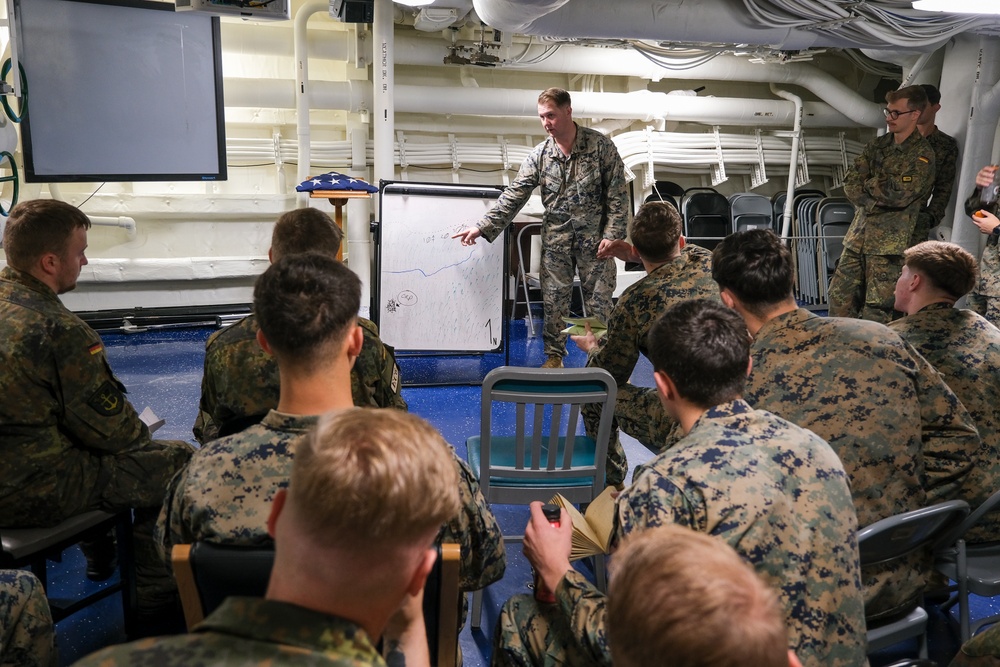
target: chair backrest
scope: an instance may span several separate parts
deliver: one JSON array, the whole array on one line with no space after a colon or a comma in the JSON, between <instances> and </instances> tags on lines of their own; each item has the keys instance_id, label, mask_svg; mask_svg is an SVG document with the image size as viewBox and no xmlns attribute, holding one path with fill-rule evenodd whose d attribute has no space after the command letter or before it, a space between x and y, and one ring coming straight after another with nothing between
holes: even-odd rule
<instances>
[{"instance_id":1,"label":"chair backrest","mask_svg":"<svg viewBox=\"0 0 1000 667\"><path fill-rule=\"evenodd\" d=\"M264 597L274 559L274 549L269 547L243 547L197 542L193 544L174 545L172 552L172 564L177 582L187 627L189 631L230 596ZM433 664L443 667L452 667L457 663L458 623L461 600L459 586L460 545L446 543L438 546L438 557L425 585L423 608L428 643Z\"/></svg>"},{"instance_id":2,"label":"chair backrest","mask_svg":"<svg viewBox=\"0 0 1000 667\"><path fill-rule=\"evenodd\" d=\"M960 539L961 539L987 515L995 511L1000 511L1000 491L997 491L975 509L963 520L949 530L944 531L934 545L936 549L951 547Z\"/></svg>"},{"instance_id":3,"label":"chair backrest","mask_svg":"<svg viewBox=\"0 0 1000 667\"><path fill-rule=\"evenodd\" d=\"M617 391L615 379L605 369L595 368L542 369L503 366L488 373L482 384L480 481L484 495L492 502L523 504L536 500L546 500L558 492L574 503L589 502L603 491L605 484L606 456ZM505 438L496 431L493 410L514 411L514 423L507 441L511 442L512 460L504 462L492 455L493 443ZM593 438L578 433L582 425L581 408L584 404L599 404L601 417L597 435ZM505 479L505 486L491 485L491 479ZM592 456L581 456L580 451L594 452ZM579 483L580 479L588 479L586 487ZM561 480L566 482L566 487L558 486Z\"/></svg>"},{"instance_id":4,"label":"chair backrest","mask_svg":"<svg viewBox=\"0 0 1000 667\"><path fill-rule=\"evenodd\" d=\"M655 202L659 202L668 203L679 211L677 200L671 195L664 193L659 193L655 191L649 195L644 199L644 203Z\"/></svg>"},{"instance_id":5,"label":"chair backrest","mask_svg":"<svg viewBox=\"0 0 1000 667\"><path fill-rule=\"evenodd\" d=\"M681 212L684 223L684 234L691 243L710 249L714 248L720 241L732 231L731 214L729 202L726 197L712 188L687 188L681 201Z\"/></svg>"},{"instance_id":6,"label":"chair backrest","mask_svg":"<svg viewBox=\"0 0 1000 667\"><path fill-rule=\"evenodd\" d=\"M733 228L737 232L761 228L773 228L773 214L771 202L767 197L756 193L743 192L734 194L729 196Z\"/></svg>"},{"instance_id":7,"label":"chair backrest","mask_svg":"<svg viewBox=\"0 0 1000 667\"><path fill-rule=\"evenodd\" d=\"M825 265L830 273L834 271L843 251L843 239L854 217L855 208L847 198L827 197L820 201L816 214L823 249Z\"/></svg>"},{"instance_id":8,"label":"chair backrest","mask_svg":"<svg viewBox=\"0 0 1000 667\"><path fill-rule=\"evenodd\" d=\"M969 514L969 506L965 501L953 500L895 515L876 522L858 531L858 544L860 563L863 567L886 562L901 558L922 548L935 544L946 530L960 522Z\"/></svg>"},{"instance_id":9,"label":"chair backrest","mask_svg":"<svg viewBox=\"0 0 1000 667\"><path fill-rule=\"evenodd\" d=\"M537 272L537 268L533 266L535 259L532 255L532 237L540 235L542 226L541 223L529 223L522 226L518 232L516 239L516 243L518 256L518 267L521 280L526 280L526 274Z\"/></svg>"}]
</instances>

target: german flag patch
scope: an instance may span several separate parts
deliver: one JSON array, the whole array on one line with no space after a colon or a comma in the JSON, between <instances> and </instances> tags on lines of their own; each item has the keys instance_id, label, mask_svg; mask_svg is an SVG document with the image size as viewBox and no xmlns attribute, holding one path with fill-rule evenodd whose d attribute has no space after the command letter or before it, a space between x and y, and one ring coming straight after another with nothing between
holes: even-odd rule
<instances>
[{"instance_id":1,"label":"german flag patch","mask_svg":"<svg viewBox=\"0 0 1000 667\"><path fill-rule=\"evenodd\" d=\"M901 180L903 181L901 182L910 182L912 181L912 177L910 176L902 176Z\"/></svg>"},{"instance_id":2,"label":"german flag patch","mask_svg":"<svg viewBox=\"0 0 1000 667\"><path fill-rule=\"evenodd\" d=\"M923 156L918 156L918 160L926 164L929 164L929 159Z\"/></svg>"},{"instance_id":3,"label":"german flag patch","mask_svg":"<svg viewBox=\"0 0 1000 667\"><path fill-rule=\"evenodd\" d=\"M97 354L103 350L103 346L102 343L96 343L87 349L91 355Z\"/></svg>"}]
</instances>

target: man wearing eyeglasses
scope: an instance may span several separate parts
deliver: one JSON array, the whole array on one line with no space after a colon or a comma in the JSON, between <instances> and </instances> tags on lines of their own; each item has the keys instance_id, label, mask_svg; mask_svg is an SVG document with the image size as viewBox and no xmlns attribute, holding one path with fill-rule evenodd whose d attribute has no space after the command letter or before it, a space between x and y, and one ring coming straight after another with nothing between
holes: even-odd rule
<instances>
[{"instance_id":1,"label":"man wearing eyeglasses","mask_svg":"<svg viewBox=\"0 0 1000 667\"><path fill-rule=\"evenodd\" d=\"M910 245L922 205L927 201L935 180L935 154L933 148L917 129L917 124L928 105L927 95L922 87L915 85L887 93L886 119L889 133L875 139L866 146L845 179L845 194L855 207L855 216L844 240L844 249L829 288L829 312L831 316L861 318L887 324L901 314L893 310L895 282L903 266L902 252Z\"/></svg>"}]
</instances>

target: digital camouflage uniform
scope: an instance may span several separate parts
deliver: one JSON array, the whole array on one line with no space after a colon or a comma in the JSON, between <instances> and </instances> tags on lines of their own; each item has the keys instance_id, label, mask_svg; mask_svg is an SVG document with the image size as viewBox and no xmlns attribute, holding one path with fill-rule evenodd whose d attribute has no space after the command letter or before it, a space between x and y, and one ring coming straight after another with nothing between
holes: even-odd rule
<instances>
[{"instance_id":1,"label":"digital camouflage uniform","mask_svg":"<svg viewBox=\"0 0 1000 667\"><path fill-rule=\"evenodd\" d=\"M22 570L0 570L0 665L24 667L52 667L57 664L56 658L54 626L45 592L40 582L31 572Z\"/></svg>"},{"instance_id":2,"label":"digital camouflage uniform","mask_svg":"<svg viewBox=\"0 0 1000 667\"><path fill-rule=\"evenodd\" d=\"M617 271L614 259L598 260L595 255L602 239L616 240L625 239L628 217L628 200L623 162L612 140L594 130L577 125L577 134L570 156L564 155L552 137L539 144L523 162L515 179L502 193L497 203L477 224L483 236L489 243L496 239L528 200L533 190L540 186L542 203L545 209L542 221L542 250L540 276L544 315L543 343L546 356L565 356L564 317L569 315L575 268L579 273L588 316L606 321L612 306L612 296L616 283Z\"/></svg>"},{"instance_id":3,"label":"digital camouflage uniform","mask_svg":"<svg viewBox=\"0 0 1000 667\"><path fill-rule=\"evenodd\" d=\"M929 203L922 206L918 215L913 235L908 246L908 248L929 239L930 228L941 224L948 204L953 194L959 150L957 140L943 132L935 126L934 130L925 137L933 149L935 158L935 176Z\"/></svg>"},{"instance_id":4,"label":"digital camouflage uniform","mask_svg":"<svg viewBox=\"0 0 1000 667\"><path fill-rule=\"evenodd\" d=\"M134 522L138 593L141 607L155 607L167 601L175 588L154 545L151 532L169 480L191 455L192 448L184 442L151 440L149 431L125 396L125 388L111 372L99 334L66 308L48 286L26 273L7 267L0 274L0 384L0 456L4 471L0 481L0 526L14 527L51 526L82 512L98 509L113 511L136 507Z\"/></svg>"},{"instance_id":5,"label":"digital camouflage uniform","mask_svg":"<svg viewBox=\"0 0 1000 667\"><path fill-rule=\"evenodd\" d=\"M341 667L386 666L372 640L361 627L347 620L288 603L254 598L229 597L189 634L144 639L126 644L108 647L90 655L74 664L81 667L114 667L134 665L155 665L159 667L206 667L220 665L271 667L290 666L322 666Z\"/></svg>"},{"instance_id":6,"label":"digital camouflage uniform","mask_svg":"<svg viewBox=\"0 0 1000 667\"><path fill-rule=\"evenodd\" d=\"M739 400L710 408L675 446L637 469L633 484L618 497L614 545L634 531L674 523L721 538L741 554L778 593L786 614L790 645L805 667L857 667L865 664L865 624L855 536L857 525L846 474L834 451L816 435ZM515 596L503 608L494 643L494 665L611 665L605 627L604 597L579 575L573 572L556 587L557 605L539 605L529 596Z\"/></svg>"},{"instance_id":7,"label":"digital camouflage uniform","mask_svg":"<svg viewBox=\"0 0 1000 667\"><path fill-rule=\"evenodd\" d=\"M982 441L980 449L973 456L974 467L965 480L959 498L967 501L973 509L1000 489L1000 412L997 407L1000 400L1000 331L979 315L969 310L956 309L945 303L928 304L918 312L892 323L891 327L935 368L962 402L974 421ZM986 516L986 521L965 536L967 542L1000 541L1000 515Z\"/></svg>"},{"instance_id":8,"label":"digital camouflage uniform","mask_svg":"<svg viewBox=\"0 0 1000 667\"><path fill-rule=\"evenodd\" d=\"M889 516L957 497L980 443L971 417L934 369L893 331L881 324L859 320L819 317L801 308L771 319L759 329L751 346L752 364L745 397L752 406L774 413L823 437L839 456L849 477L858 521L862 527ZM867 614L880 619L910 605L922 590L927 563L919 553L895 565L866 567L862 572Z\"/></svg>"},{"instance_id":9,"label":"digital camouflage uniform","mask_svg":"<svg viewBox=\"0 0 1000 667\"><path fill-rule=\"evenodd\" d=\"M647 333L659 316L672 306L682 301L697 298L719 299L719 290L711 275L711 252L698 246L688 244L680 255L657 268L622 293L607 322L608 330L588 359L587 366L606 369L615 379L618 389L611 439L609 443L606 480L610 486L624 482L627 472L627 462L618 434L618 427L653 451L658 451L667 439L674 423L662 408L654 388L631 385L629 381L640 354L648 357ZM587 404L582 408L587 434L596 437L601 413L596 404Z\"/></svg>"},{"instance_id":10,"label":"digital camouflage uniform","mask_svg":"<svg viewBox=\"0 0 1000 667\"><path fill-rule=\"evenodd\" d=\"M1000 625L992 625L967 641L949 665L949 667L1000 667Z\"/></svg>"},{"instance_id":11,"label":"digital camouflage uniform","mask_svg":"<svg viewBox=\"0 0 1000 667\"><path fill-rule=\"evenodd\" d=\"M229 423L228 432L237 432L277 406L279 397L279 373L276 361L260 347L256 339L258 327L254 314L249 316L211 335L206 343L200 410L193 431L197 440L203 444L219 437L222 426ZM364 337L362 349L351 371L351 387L354 405L361 407L389 407L407 410L407 405L401 394L401 381L393 350L379 339L377 326L367 319L358 318Z\"/></svg>"},{"instance_id":12,"label":"digital camouflage uniform","mask_svg":"<svg viewBox=\"0 0 1000 667\"><path fill-rule=\"evenodd\" d=\"M996 326L1000 327L1000 243L1000 233L991 233L987 238L986 246L982 253L978 268L977 282L972 292L968 297L968 304L969 308L980 314ZM965 206L966 214L971 217L975 211L983 208L996 215L1000 209L1000 202L995 202L985 207L981 206L980 198L980 190L978 187L966 201ZM1000 226L993 231L998 232Z\"/></svg>"},{"instance_id":13,"label":"digital camouflage uniform","mask_svg":"<svg viewBox=\"0 0 1000 667\"><path fill-rule=\"evenodd\" d=\"M196 453L187 468L175 478L157 525L157 534L166 557L172 545L200 540L214 543L251 546L272 543L266 524L273 498L277 491L287 486L291 472L292 456L296 441L316 424L318 417L285 415L272 409L261 422L239 433L213 441ZM453 455L460 478L461 512L444 526L438 540L461 544L460 587L463 591L478 590L503 577L506 561L501 532L467 463Z\"/></svg>"},{"instance_id":14,"label":"digital camouflage uniform","mask_svg":"<svg viewBox=\"0 0 1000 667\"><path fill-rule=\"evenodd\" d=\"M902 254L914 236L919 211L931 194L935 176L935 155L930 143L916 130L900 144L896 144L891 132L868 143L845 178L844 192L857 211L844 239L844 249L829 288L829 313L834 316L857 317L885 323L893 319L894 287L902 266Z\"/></svg>"}]
</instances>

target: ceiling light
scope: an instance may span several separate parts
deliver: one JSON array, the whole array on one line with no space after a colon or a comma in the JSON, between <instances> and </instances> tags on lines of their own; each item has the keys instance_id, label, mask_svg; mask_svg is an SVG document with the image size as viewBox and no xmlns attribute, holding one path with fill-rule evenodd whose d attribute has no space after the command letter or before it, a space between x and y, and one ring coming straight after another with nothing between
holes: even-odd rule
<instances>
[{"instance_id":1,"label":"ceiling light","mask_svg":"<svg viewBox=\"0 0 1000 667\"><path fill-rule=\"evenodd\" d=\"M422 7L433 4L434 0L392 0L397 4L399 4L410 7Z\"/></svg>"},{"instance_id":2,"label":"ceiling light","mask_svg":"<svg viewBox=\"0 0 1000 667\"><path fill-rule=\"evenodd\" d=\"M1000 5L979 0L913 0L912 7L918 10L944 12L955 14L969 14L996 15L1000 14Z\"/></svg>"}]
</instances>

